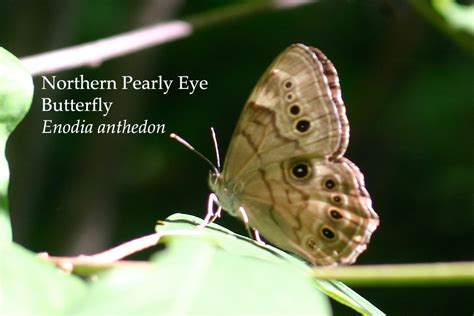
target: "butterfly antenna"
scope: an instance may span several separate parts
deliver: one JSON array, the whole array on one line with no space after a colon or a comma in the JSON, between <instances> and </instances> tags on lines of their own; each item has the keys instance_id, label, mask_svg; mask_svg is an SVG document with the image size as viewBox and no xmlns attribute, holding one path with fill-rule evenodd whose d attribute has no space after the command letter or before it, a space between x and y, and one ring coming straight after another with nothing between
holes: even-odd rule
<instances>
[{"instance_id":1,"label":"butterfly antenna","mask_svg":"<svg viewBox=\"0 0 474 316\"><path fill-rule=\"evenodd\" d=\"M183 145L196 154L208 163L212 168L216 174L219 174L219 169L206 157L198 151L195 148L182 138L176 134L175 133L171 133L170 136L170 138L174 139Z\"/></svg>"},{"instance_id":2,"label":"butterfly antenna","mask_svg":"<svg viewBox=\"0 0 474 316\"><path fill-rule=\"evenodd\" d=\"M218 170L221 170L220 158L219 147L218 149L218 144L215 131L213 127L211 127L211 132L214 145L216 157L217 162L217 166Z\"/></svg>"}]
</instances>

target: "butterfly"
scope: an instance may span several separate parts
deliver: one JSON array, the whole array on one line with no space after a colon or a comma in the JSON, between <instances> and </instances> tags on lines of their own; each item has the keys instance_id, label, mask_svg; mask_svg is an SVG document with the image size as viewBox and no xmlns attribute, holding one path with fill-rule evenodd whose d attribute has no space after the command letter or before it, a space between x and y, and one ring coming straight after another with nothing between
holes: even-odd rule
<instances>
[{"instance_id":1,"label":"butterfly","mask_svg":"<svg viewBox=\"0 0 474 316\"><path fill-rule=\"evenodd\" d=\"M371 199L365 187L363 175L355 164L343 156L347 148L349 137L349 126L341 93L338 75L334 66L322 52L316 48L295 43L283 51L273 62L258 81L243 110L232 137L222 170L216 167L210 172L209 185L214 193L210 194L206 223L213 220L223 209L234 216L240 217L247 226L255 230L257 240L260 232L267 241L280 248L298 255L315 265L351 264L366 248L372 234L379 224L379 217L372 208ZM213 209L214 203L219 207L216 213Z\"/></svg>"}]
</instances>

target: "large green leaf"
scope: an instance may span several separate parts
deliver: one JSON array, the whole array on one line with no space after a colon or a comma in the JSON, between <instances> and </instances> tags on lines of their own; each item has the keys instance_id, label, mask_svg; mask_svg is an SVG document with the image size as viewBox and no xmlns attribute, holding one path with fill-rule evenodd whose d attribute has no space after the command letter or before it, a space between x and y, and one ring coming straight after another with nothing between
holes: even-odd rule
<instances>
[{"instance_id":1,"label":"large green leaf","mask_svg":"<svg viewBox=\"0 0 474 316\"><path fill-rule=\"evenodd\" d=\"M137 268L117 269L103 275L97 283L93 285L87 299L88 305L78 305L70 314L79 315L129 314L138 315L309 315L331 315L328 299L318 288L307 272L296 265L280 258L273 253L257 247L249 239L234 234L214 224L204 230L197 228L193 222L196 218L180 214L176 214L159 227L160 231L172 234L165 238L166 249L160 252L153 258L154 264L146 268Z\"/></svg>"},{"instance_id":2,"label":"large green leaf","mask_svg":"<svg viewBox=\"0 0 474 316\"><path fill-rule=\"evenodd\" d=\"M207 226L205 230L196 229L196 225L200 224L202 220L196 217L184 214L174 214L168 218L166 222L156 228L161 232L167 231L172 233L188 235L192 236L198 234L217 246L237 255L253 258L287 266L291 265L293 268L298 269L300 274L309 279L324 293L335 300L365 315L386 315L372 304L343 283L338 281L322 281L314 279L310 276L312 269L307 263L277 248L267 245L265 247L259 246L256 242L249 238L236 234L229 230L216 224L211 224Z\"/></svg>"},{"instance_id":3,"label":"large green leaf","mask_svg":"<svg viewBox=\"0 0 474 316\"><path fill-rule=\"evenodd\" d=\"M28 111L31 103L33 92L33 85L31 76L18 59L0 46L0 243L7 241L11 241L11 228L8 207L7 191L9 180L9 170L7 161L5 155L5 150L7 139L16 126Z\"/></svg>"},{"instance_id":4,"label":"large green leaf","mask_svg":"<svg viewBox=\"0 0 474 316\"><path fill-rule=\"evenodd\" d=\"M188 215L175 214L159 225L158 230L167 247L152 258L152 262L123 268L117 268L101 274L87 286L85 282L61 271L42 261L34 254L14 244L5 244L3 248L6 260L2 260L0 268L2 275L0 294L1 306L1 314L12 315L223 315L331 315L328 298L324 293L366 315L384 315L378 309L340 282L315 280L311 275L311 269L306 263L271 246L261 246L246 237L238 235L213 223L203 230L195 226L202 220Z\"/></svg>"},{"instance_id":5,"label":"large green leaf","mask_svg":"<svg viewBox=\"0 0 474 316\"><path fill-rule=\"evenodd\" d=\"M84 295L87 288L84 282L74 276L67 274L41 259L37 257L34 253L30 252L15 244L6 244L5 242L1 252L2 257L0 261L0 315L19 315L24 316L35 315L62 315L68 305L77 303Z\"/></svg>"},{"instance_id":6,"label":"large green leaf","mask_svg":"<svg viewBox=\"0 0 474 316\"><path fill-rule=\"evenodd\" d=\"M11 228L8 210L7 192L9 180L9 170L7 161L5 157L5 148L8 137L28 111L30 106L33 92L32 78L17 58L2 48L0 48L0 181L0 250L1 254L0 267L0 315L55 315L62 314L66 306L82 296L86 288L83 282L73 276L68 275L40 259L34 254L11 242Z\"/></svg>"},{"instance_id":7,"label":"large green leaf","mask_svg":"<svg viewBox=\"0 0 474 316\"><path fill-rule=\"evenodd\" d=\"M102 274L92 287L83 304L79 304L68 310L66 314L83 315L114 314L118 313L140 315L229 315L330 315L330 308L325 293L340 302L366 315L384 315L378 309L340 282L314 280L311 275L311 268L304 262L276 248L267 245L262 247L249 238L238 235L216 224L212 224L203 229L196 227L202 220L186 214L174 214L165 221L158 224L157 229L166 245L166 249L157 253L153 258L153 264L145 267L132 267L118 269Z\"/></svg>"}]
</instances>

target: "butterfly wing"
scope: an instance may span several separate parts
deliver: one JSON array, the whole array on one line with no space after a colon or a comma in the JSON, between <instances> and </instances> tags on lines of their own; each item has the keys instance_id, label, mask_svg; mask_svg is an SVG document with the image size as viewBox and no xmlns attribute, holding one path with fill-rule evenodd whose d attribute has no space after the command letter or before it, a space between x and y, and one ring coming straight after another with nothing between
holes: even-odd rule
<instances>
[{"instance_id":1,"label":"butterfly wing","mask_svg":"<svg viewBox=\"0 0 474 316\"><path fill-rule=\"evenodd\" d=\"M359 254L365 250L371 235L378 225L378 217L372 208L370 197L365 188L363 176L355 165L346 158L341 158L336 161L321 162L318 157L302 156L267 165L244 179L239 179L242 190L239 194L239 204L247 211L250 225L260 231L264 237L277 246L298 254L317 265L346 264L353 263Z\"/></svg>"},{"instance_id":2,"label":"butterfly wing","mask_svg":"<svg viewBox=\"0 0 474 316\"><path fill-rule=\"evenodd\" d=\"M303 256L314 264L325 265L341 263L346 264L352 263L365 248L378 223L378 218L371 206L371 200L364 186L363 176L355 165L342 156L346 149L349 136L349 128L341 95L337 73L331 62L317 49L298 44L288 48L273 62L257 84L242 113L231 142L217 192L221 201L231 201L222 205L234 214L239 206L247 211L250 225L260 231L264 237L275 245Z\"/></svg>"},{"instance_id":3,"label":"butterfly wing","mask_svg":"<svg viewBox=\"0 0 474 316\"><path fill-rule=\"evenodd\" d=\"M287 158L289 153L300 155L308 153L319 156L321 160L340 157L346 150L349 137L349 128L341 95L337 73L331 62L318 49L299 44L295 44L288 48L276 58L263 75L257 84L244 108L234 133L225 161L224 172L225 180L234 179L246 172L251 172L263 164L281 161Z\"/></svg>"}]
</instances>

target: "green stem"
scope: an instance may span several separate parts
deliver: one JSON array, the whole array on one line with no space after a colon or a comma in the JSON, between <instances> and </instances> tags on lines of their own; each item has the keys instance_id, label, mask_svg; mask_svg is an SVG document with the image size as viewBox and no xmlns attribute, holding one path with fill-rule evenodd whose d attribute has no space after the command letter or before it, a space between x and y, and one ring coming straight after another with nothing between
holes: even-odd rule
<instances>
[{"instance_id":1,"label":"green stem","mask_svg":"<svg viewBox=\"0 0 474 316\"><path fill-rule=\"evenodd\" d=\"M321 267L314 268L312 272L313 276L318 279L334 280L335 279L351 285L364 286L409 286L418 285L422 286L443 285L447 285L451 286L458 285L474 285L474 262L452 262L448 263L399 264L376 265L358 266L352 266L331 268Z\"/></svg>"},{"instance_id":2,"label":"green stem","mask_svg":"<svg viewBox=\"0 0 474 316\"><path fill-rule=\"evenodd\" d=\"M197 14L183 19L185 21L191 24L194 29L199 29L234 20L261 12L270 9L274 6L275 1L271 0L259 0L261 1L256 1L228 6Z\"/></svg>"}]
</instances>

